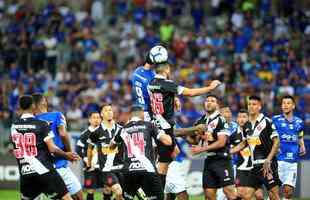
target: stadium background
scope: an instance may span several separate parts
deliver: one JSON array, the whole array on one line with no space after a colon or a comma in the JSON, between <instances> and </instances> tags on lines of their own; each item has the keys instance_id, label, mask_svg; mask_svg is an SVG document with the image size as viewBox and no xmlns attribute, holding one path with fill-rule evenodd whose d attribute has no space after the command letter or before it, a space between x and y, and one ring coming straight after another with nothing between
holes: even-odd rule
<instances>
[{"instance_id":1,"label":"stadium background","mask_svg":"<svg viewBox=\"0 0 310 200\"><path fill-rule=\"evenodd\" d=\"M10 182L11 164L1 158L8 158L8 139L10 123L18 113L17 104L18 97L23 94L30 94L34 92L42 92L48 97L50 109L64 112L74 141L79 131L87 126L86 116L89 111L98 109L102 101L113 102L118 122L126 122L128 115L128 107L132 104L130 76L135 67L142 64L148 49L158 43L164 44L169 50L169 57L173 64L174 78L180 84L190 87L198 87L207 84L210 79L221 79L224 83L217 92L223 97L222 103L230 106L234 114L245 105L247 95L255 93L260 95L265 102L264 113L269 116L279 113L279 97L284 94L292 94L297 100L296 114L305 121L306 147L310 150L310 140L308 140L310 120L310 9L309 1L305 0L296 1L292 0L196 0L190 1L180 0L54 0L0 0L0 156L0 188L4 188L4 182ZM203 97L181 99L183 107L181 112L177 114L177 122L184 127L191 125L203 112L202 104ZM306 176L301 176L297 194L303 197L310 197L306 184L310 183ZM308 152L299 170L302 175L310 168ZM191 167L194 171L201 166L194 161ZM0 191L0 200L4 195L4 191ZM16 177L11 183L16 184Z\"/></svg>"}]
</instances>

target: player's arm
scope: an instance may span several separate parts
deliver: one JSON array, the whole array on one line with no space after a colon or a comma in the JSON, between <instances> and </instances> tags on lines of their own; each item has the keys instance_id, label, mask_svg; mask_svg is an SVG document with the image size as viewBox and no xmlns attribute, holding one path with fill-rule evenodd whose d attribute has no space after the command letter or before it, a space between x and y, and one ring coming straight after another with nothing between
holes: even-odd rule
<instances>
[{"instance_id":1,"label":"player's arm","mask_svg":"<svg viewBox=\"0 0 310 200\"><path fill-rule=\"evenodd\" d=\"M185 96L190 96L190 97L202 95L212 91L213 90L221 84L221 82L217 80L213 80L210 85L205 87L199 88L188 88L184 87L182 92L181 94Z\"/></svg>"},{"instance_id":2,"label":"player's arm","mask_svg":"<svg viewBox=\"0 0 310 200\"><path fill-rule=\"evenodd\" d=\"M157 139L163 143L164 145L168 145L168 146L172 144L172 140L170 136L166 134L163 130L159 130L159 132L157 136Z\"/></svg>"},{"instance_id":3,"label":"player's arm","mask_svg":"<svg viewBox=\"0 0 310 200\"><path fill-rule=\"evenodd\" d=\"M62 141L65 147L65 150L68 151L72 151L70 143L70 138L65 125L61 125L59 126L58 127L58 131Z\"/></svg>"},{"instance_id":4,"label":"player's arm","mask_svg":"<svg viewBox=\"0 0 310 200\"><path fill-rule=\"evenodd\" d=\"M86 164L87 168L90 168L91 166L91 162L93 158L93 151L94 145L90 144L88 144L87 153L87 160Z\"/></svg>"},{"instance_id":5,"label":"player's arm","mask_svg":"<svg viewBox=\"0 0 310 200\"><path fill-rule=\"evenodd\" d=\"M206 127L204 124L200 124L192 127L184 128L182 128L174 129L174 133L176 137L191 136L192 136L203 133L205 131Z\"/></svg>"},{"instance_id":6,"label":"player's arm","mask_svg":"<svg viewBox=\"0 0 310 200\"><path fill-rule=\"evenodd\" d=\"M201 153L203 152L216 150L224 147L225 146L228 139L228 136L223 134L219 134L221 135L218 135L217 141L216 141L209 145L203 147L199 146L194 146L192 147L192 151L194 154L197 153Z\"/></svg>"},{"instance_id":7,"label":"player's arm","mask_svg":"<svg viewBox=\"0 0 310 200\"><path fill-rule=\"evenodd\" d=\"M45 138L44 141L46 144L50 153L56 156L62 157L67 159L68 160L72 161L76 161L80 159L80 157L76 154L72 152L65 152L59 148L55 145L52 138Z\"/></svg>"},{"instance_id":8,"label":"player's arm","mask_svg":"<svg viewBox=\"0 0 310 200\"><path fill-rule=\"evenodd\" d=\"M151 132L151 136L155 139L162 142L163 144L168 146L172 144L172 138L167 134L166 134L164 130L157 128L154 124L150 124L149 129L150 127Z\"/></svg>"},{"instance_id":9,"label":"player's arm","mask_svg":"<svg viewBox=\"0 0 310 200\"><path fill-rule=\"evenodd\" d=\"M300 156L302 156L306 154L306 148L304 142L304 130L303 132L304 128L304 124L302 122L301 127L299 131L298 138L299 148L299 152Z\"/></svg>"},{"instance_id":10,"label":"player's arm","mask_svg":"<svg viewBox=\"0 0 310 200\"><path fill-rule=\"evenodd\" d=\"M247 145L247 144L246 140L241 141L238 145L237 145L233 147L230 149L230 153L233 154L237 153L243 150Z\"/></svg>"},{"instance_id":11,"label":"player's arm","mask_svg":"<svg viewBox=\"0 0 310 200\"><path fill-rule=\"evenodd\" d=\"M279 150L280 144L279 136L273 123L271 123L271 131L270 138L272 141L272 146L271 150L266 159L263 166L264 174L264 176L266 176L270 173L272 173L271 167L271 163L273 159L277 154Z\"/></svg>"}]
</instances>

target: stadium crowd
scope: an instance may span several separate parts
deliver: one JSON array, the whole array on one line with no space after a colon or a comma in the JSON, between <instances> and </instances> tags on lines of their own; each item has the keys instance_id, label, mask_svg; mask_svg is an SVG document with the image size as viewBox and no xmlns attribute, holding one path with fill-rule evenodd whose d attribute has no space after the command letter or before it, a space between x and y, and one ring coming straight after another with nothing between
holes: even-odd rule
<instances>
[{"instance_id":1,"label":"stadium crowd","mask_svg":"<svg viewBox=\"0 0 310 200\"><path fill-rule=\"evenodd\" d=\"M284 1L275 6L267 0L255 1L238 1L214 0L210 1L158 0L140 0L128 1L124 0L102 1L88 1L89 6L79 8L73 7L69 1L50 1L41 8L37 8L33 1L15 1L9 2L0 0L0 113L1 125L5 128L9 127L17 107L18 97L23 94L31 94L35 92L43 92L48 98L53 110L64 112L71 128L80 129L80 121L87 118L87 113L92 110L98 110L101 101L113 102L119 122L124 122L128 117L128 107L132 102L130 76L134 69L143 63L148 49L158 43L164 44L169 50L169 56L174 67L174 79L184 86L197 87L205 85L208 80L219 79L225 84L218 90L224 98L224 103L230 106L234 114L245 105L245 97L252 93L260 94L266 104L264 108L267 115L278 113L279 97L284 94L294 95L298 103L297 115L301 117L309 127L310 121L310 47L309 36L310 32L309 13L297 8L295 1ZM203 97L182 100L183 108L178 118L184 126L192 124L201 114Z\"/></svg>"}]
</instances>

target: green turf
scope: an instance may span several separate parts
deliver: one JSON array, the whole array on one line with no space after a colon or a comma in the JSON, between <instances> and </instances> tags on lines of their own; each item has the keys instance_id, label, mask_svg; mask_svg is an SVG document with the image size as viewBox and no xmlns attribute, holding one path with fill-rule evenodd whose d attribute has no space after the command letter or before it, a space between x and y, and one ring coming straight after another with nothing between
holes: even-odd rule
<instances>
[{"instance_id":1,"label":"green turf","mask_svg":"<svg viewBox=\"0 0 310 200\"><path fill-rule=\"evenodd\" d=\"M19 192L15 190L0 190L0 200L20 200ZM96 192L95 195L95 200L102 200L101 194L98 192ZM190 200L199 200L203 199L202 195L197 197L191 197ZM85 197L84 199L86 199L86 194Z\"/></svg>"},{"instance_id":2,"label":"green turf","mask_svg":"<svg viewBox=\"0 0 310 200\"><path fill-rule=\"evenodd\" d=\"M20 200L19 192L15 190L0 190L0 200ZM203 200L203 196L193 196L189 198L191 199L189 200ZM102 199L101 194L97 192L95 195L95 200L100 200ZM297 200L310 200L310 198L305 198L303 199L294 199ZM85 198L86 200L86 195Z\"/></svg>"}]
</instances>

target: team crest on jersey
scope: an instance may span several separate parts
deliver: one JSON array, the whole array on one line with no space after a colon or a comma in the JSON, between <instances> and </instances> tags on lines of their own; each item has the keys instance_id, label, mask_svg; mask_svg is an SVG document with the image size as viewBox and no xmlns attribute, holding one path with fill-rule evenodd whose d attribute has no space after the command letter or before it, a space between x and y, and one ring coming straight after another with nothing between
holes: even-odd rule
<instances>
[{"instance_id":1,"label":"team crest on jersey","mask_svg":"<svg viewBox=\"0 0 310 200\"><path fill-rule=\"evenodd\" d=\"M260 124L258 127L257 125L257 130L260 131L262 130L262 126Z\"/></svg>"}]
</instances>

